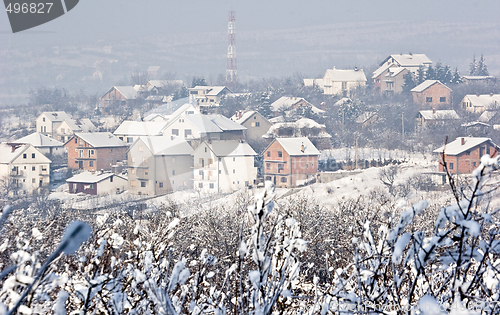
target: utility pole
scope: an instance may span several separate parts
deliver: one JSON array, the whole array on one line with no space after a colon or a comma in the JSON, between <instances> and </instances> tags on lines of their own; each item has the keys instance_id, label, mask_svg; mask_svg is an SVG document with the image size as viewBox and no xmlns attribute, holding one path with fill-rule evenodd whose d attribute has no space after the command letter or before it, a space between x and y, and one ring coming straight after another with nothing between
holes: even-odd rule
<instances>
[{"instance_id":1,"label":"utility pole","mask_svg":"<svg viewBox=\"0 0 500 315\"><path fill-rule=\"evenodd\" d=\"M228 17L228 46L227 63L226 76L226 80L231 86L236 80L237 70L236 63L235 40L235 12L231 10Z\"/></svg>"}]
</instances>

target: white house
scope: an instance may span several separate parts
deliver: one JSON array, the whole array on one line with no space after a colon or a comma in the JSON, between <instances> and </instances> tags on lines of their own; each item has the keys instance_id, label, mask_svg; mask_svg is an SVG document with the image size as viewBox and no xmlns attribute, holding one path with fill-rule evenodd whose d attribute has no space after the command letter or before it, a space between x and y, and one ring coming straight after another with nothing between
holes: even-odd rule
<instances>
[{"instance_id":1,"label":"white house","mask_svg":"<svg viewBox=\"0 0 500 315\"><path fill-rule=\"evenodd\" d=\"M161 136L152 136L150 137L139 137L129 149L127 153L128 159L128 170L129 192L142 195L156 195L186 189L192 189L193 167L193 149L188 142L181 138L176 138L172 140L170 138Z\"/></svg>"},{"instance_id":2,"label":"white house","mask_svg":"<svg viewBox=\"0 0 500 315\"><path fill-rule=\"evenodd\" d=\"M219 105L221 100L224 95L233 93L225 86L197 86L193 88L189 88L189 99L191 102L195 102L200 106L215 106Z\"/></svg>"},{"instance_id":3,"label":"white house","mask_svg":"<svg viewBox=\"0 0 500 315\"><path fill-rule=\"evenodd\" d=\"M331 95L335 95L339 94L342 95L347 96L351 90L361 86L365 86L367 80L365 74L363 70L358 68L345 70L336 69L334 66L333 69L327 69L323 79L324 90L324 94Z\"/></svg>"},{"instance_id":4,"label":"white house","mask_svg":"<svg viewBox=\"0 0 500 315\"><path fill-rule=\"evenodd\" d=\"M96 126L92 122L89 118L84 118L82 119L67 119L62 122L56 129L55 134L54 132L54 137L63 142L65 142L71 138L74 133L79 132L87 133L90 132L96 132L97 130Z\"/></svg>"},{"instance_id":5,"label":"white house","mask_svg":"<svg viewBox=\"0 0 500 315\"><path fill-rule=\"evenodd\" d=\"M21 138L12 142L12 143L23 144L31 144L39 151L43 154L51 154L60 155L65 154L66 150L63 143L52 138L44 135L38 132L36 132Z\"/></svg>"},{"instance_id":6,"label":"white house","mask_svg":"<svg viewBox=\"0 0 500 315\"><path fill-rule=\"evenodd\" d=\"M219 193L232 192L237 190L254 184L257 177L257 169L254 165L255 151L245 142L234 140L228 141L205 141L200 144L194 152L194 189L209 193Z\"/></svg>"},{"instance_id":7,"label":"white house","mask_svg":"<svg viewBox=\"0 0 500 315\"><path fill-rule=\"evenodd\" d=\"M162 131L168 123L165 121L161 121L157 122L151 121L123 121L122 124L112 133L116 136L121 140L129 144L131 144L141 136L157 136L162 135Z\"/></svg>"},{"instance_id":8,"label":"white house","mask_svg":"<svg viewBox=\"0 0 500 315\"><path fill-rule=\"evenodd\" d=\"M55 111L53 112L43 112L36 120L36 131L48 136L53 137L55 136L56 130L62 123L63 121L71 119L71 117L63 111Z\"/></svg>"},{"instance_id":9,"label":"white house","mask_svg":"<svg viewBox=\"0 0 500 315\"><path fill-rule=\"evenodd\" d=\"M4 189L10 190L13 195L29 193L34 191L40 188L48 186L50 182L50 167L51 161L33 146L29 144L0 144L0 179L2 179Z\"/></svg>"},{"instance_id":10,"label":"white house","mask_svg":"<svg viewBox=\"0 0 500 315\"><path fill-rule=\"evenodd\" d=\"M324 115L325 111L316 107L303 98L299 97L294 97L282 96L277 100L270 104L271 110L273 111L275 118L283 113L287 116L293 116L298 113L301 112L309 111L314 114L319 115Z\"/></svg>"},{"instance_id":11,"label":"white house","mask_svg":"<svg viewBox=\"0 0 500 315\"><path fill-rule=\"evenodd\" d=\"M481 95L467 95L461 100L462 108L468 112L477 113L481 113L487 110L500 110L500 94L485 94Z\"/></svg>"}]
</instances>

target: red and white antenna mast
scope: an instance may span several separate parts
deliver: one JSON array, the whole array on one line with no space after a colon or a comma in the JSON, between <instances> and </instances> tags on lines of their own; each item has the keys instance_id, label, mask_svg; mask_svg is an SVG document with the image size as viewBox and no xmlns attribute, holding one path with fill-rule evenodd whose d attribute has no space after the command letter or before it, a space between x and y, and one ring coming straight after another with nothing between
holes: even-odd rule
<instances>
[{"instance_id":1,"label":"red and white antenna mast","mask_svg":"<svg viewBox=\"0 0 500 315\"><path fill-rule=\"evenodd\" d=\"M235 40L235 12L231 10L228 17L228 51L227 58L226 81L232 83L236 81L237 70L236 63Z\"/></svg>"}]
</instances>

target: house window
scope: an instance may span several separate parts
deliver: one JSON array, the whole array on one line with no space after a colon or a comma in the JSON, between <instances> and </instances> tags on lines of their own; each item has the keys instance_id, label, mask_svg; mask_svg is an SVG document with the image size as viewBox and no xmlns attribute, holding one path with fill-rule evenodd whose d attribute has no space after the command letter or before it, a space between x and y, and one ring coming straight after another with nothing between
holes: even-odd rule
<instances>
[{"instance_id":1,"label":"house window","mask_svg":"<svg viewBox=\"0 0 500 315\"><path fill-rule=\"evenodd\" d=\"M93 161L89 161L89 167L93 167L94 165Z\"/></svg>"},{"instance_id":2,"label":"house window","mask_svg":"<svg viewBox=\"0 0 500 315\"><path fill-rule=\"evenodd\" d=\"M175 158L172 158L172 163L175 163Z\"/></svg>"},{"instance_id":3,"label":"house window","mask_svg":"<svg viewBox=\"0 0 500 315\"><path fill-rule=\"evenodd\" d=\"M451 170L453 170L453 165L454 167L453 163L449 163L450 169Z\"/></svg>"},{"instance_id":4,"label":"house window","mask_svg":"<svg viewBox=\"0 0 500 315\"><path fill-rule=\"evenodd\" d=\"M139 152L143 152L143 146L139 146L138 149Z\"/></svg>"},{"instance_id":5,"label":"house window","mask_svg":"<svg viewBox=\"0 0 500 315\"><path fill-rule=\"evenodd\" d=\"M127 143L132 143L133 141L133 137L127 137Z\"/></svg>"},{"instance_id":6,"label":"house window","mask_svg":"<svg viewBox=\"0 0 500 315\"><path fill-rule=\"evenodd\" d=\"M235 161L235 157L233 157L233 163Z\"/></svg>"},{"instance_id":7,"label":"house window","mask_svg":"<svg viewBox=\"0 0 500 315\"><path fill-rule=\"evenodd\" d=\"M110 177L110 182L113 182L113 176Z\"/></svg>"},{"instance_id":8,"label":"house window","mask_svg":"<svg viewBox=\"0 0 500 315\"><path fill-rule=\"evenodd\" d=\"M35 171L36 167L35 169L35 166L32 166L32 171Z\"/></svg>"},{"instance_id":9,"label":"house window","mask_svg":"<svg viewBox=\"0 0 500 315\"><path fill-rule=\"evenodd\" d=\"M203 188L203 183L198 183L198 188Z\"/></svg>"},{"instance_id":10,"label":"house window","mask_svg":"<svg viewBox=\"0 0 500 315\"><path fill-rule=\"evenodd\" d=\"M235 174L235 169L233 169L233 174Z\"/></svg>"},{"instance_id":11,"label":"house window","mask_svg":"<svg viewBox=\"0 0 500 315\"><path fill-rule=\"evenodd\" d=\"M342 90L346 90L347 88L347 82L342 82Z\"/></svg>"},{"instance_id":12,"label":"house window","mask_svg":"<svg viewBox=\"0 0 500 315\"><path fill-rule=\"evenodd\" d=\"M74 140L75 145L76 144L78 143L78 139L76 137Z\"/></svg>"},{"instance_id":13,"label":"house window","mask_svg":"<svg viewBox=\"0 0 500 315\"><path fill-rule=\"evenodd\" d=\"M251 127L255 127L255 122L252 122L251 125Z\"/></svg>"},{"instance_id":14,"label":"house window","mask_svg":"<svg viewBox=\"0 0 500 315\"><path fill-rule=\"evenodd\" d=\"M432 102L432 97L426 97L426 102Z\"/></svg>"},{"instance_id":15,"label":"house window","mask_svg":"<svg viewBox=\"0 0 500 315\"><path fill-rule=\"evenodd\" d=\"M131 174L135 174L135 170L133 167L131 170Z\"/></svg>"},{"instance_id":16,"label":"house window","mask_svg":"<svg viewBox=\"0 0 500 315\"><path fill-rule=\"evenodd\" d=\"M187 137L192 135L192 133L191 129L185 129L185 131L184 129L185 133L184 137Z\"/></svg>"},{"instance_id":17,"label":"house window","mask_svg":"<svg viewBox=\"0 0 500 315\"><path fill-rule=\"evenodd\" d=\"M270 170L270 163L266 163L266 169L269 170Z\"/></svg>"},{"instance_id":18,"label":"house window","mask_svg":"<svg viewBox=\"0 0 500 315\"><path fill-rule=\"evenodd\" d=\"M307 162L306 164L306 169L310 168L309 167L309 164Z\"/></svg>"},{"instance_id":19,"label":"house window","mask_svg":"<svg viewBox=\"0 0 500 315\"><path fill-rule=\"evenodd\" d=\"M281 177L281 180L279 180L283 183L286 183L287 182L287 178L285 177Z\"/></svg>"},{"instance_id":20,"label":"house window","mask_svg":"<svg viewBox=\"0 0 500 315\"><path fill-rule=\"evenodd\" d=\"M35 178L32 178L32 183L35 183Z\"/></svg>"},{"instance_id":21,"label":"house window","mask_svg":"<svg viewBox=\"0 0 500 315\"><path fill-rule=\"evenodd\" d=\"M476 162L473 162L473 166L476 167Z\"/></svg>"},{"instance_id":22,"label":"house window","mask_svg":"<svg viewBox=\"0 0 500 315\"><path fill-rule=\"evenodd\" d=\"M271 152L269 151L267 151L267 157L270 157L271 156Z\"/></svg>"},{"instance_id":23,"label":"house window","mask_svg":"<svg viewBox=\"0 0 500 315\"><path fill-rule=\"evenodd\" d=\"M255 122L255 127L259 127L260 126L260 122Z\"/></svg>"},{"instance_id":24,"label":"house window","mask_svg":"<svg viewBox=\"0 0 500 315\"><path fill-rule=\"evenodd\" d=\"M27 158L27 154L23 154L23 159L26 159Z\"/></svg>"},{"instance_id":25,"label":"house window","mask_svg":"<svg viewBox=\"0 0 500 315\"><path fill-rule=\"evenodd\" d=\"M179 134L179 130L177 129L172 129L172 135L178 136Z\"/></svg>"},{"instance_id":26,"label":"house window","mask_svg":"<svg viewBox=\"0 0 500 315\"><path fill-rule=\"evenodd\" d=\"M490 154L490 148L491 147L487 146L486 151L487 154Z\"/></svg>"},{"instance_id":27,"label":"house window","mask_svg":"<svg viewBox=\"0 0 500 315\"><path fill-rule=\"evenodd\" d=\"M159 182L159 188L163 188L163 182Z\"/></svg>"},{"instance_id":28,"label":"house window","mask_svg":"<svg viewBox=\"0 0 500 315\"><path fill-rule=\"evenodd\" d=\"M267 181L271 181L272 177L271 179L271 176L266 176L265 180Z\"/></svg>"},{"instance_id":29,"label":"house window","mask_svg":"<svg viewBox=\"0 0 500 315\"><path fill-rule=\"evenodd\" d=\"M172 170L172 175L175 175L175 170Z\"/></svg>"},{"instance_id":30,"label":"house window","mask_svg":"<svg viewBox=\"0 0 500 315\"><path fill-rule=\"evenodd\" d=\"M213 159L208 159L208 165L214 164L213 163Z\"/></svg>"},{"instance_id":31,"label":"house window","mask_svg":"<svg viewBox=\"0 0 500 315\"><path fill-rule=\"evenodd\" d=\"M46 121L44 116L42 120L43 120L44 123Z\"/></svg>"},{"instance_id":32,"label":"house window","mask_svg":"<svg viewBox=\"0 0 500 315\"><path fill-rule=\"evenodd\" d=\"M145 181L141 181L141 187L146 187L146 182Z\"/></svg>"},{"instance_id":33,"label":"house window","mask_svg":"<svg viewBox=\"0 0 500 315\"><path fill-rule=\"evenodd\" d=\"M214 183L210 183L209 186L210 189L214 189Z\"/></svg>"},{"instance_id":34,"label":"house window","mask_svg":"<svg viewBox=\"0 0 500 315\"><path fill-rule=\"evenodd\" d=\"M446 97L440 97L440 102L446 102Z\"/></svg>"},{"instance_id":35,"label":"house window","mask_svg":"<svg viewBox=\"0 0 500 315\"><path fill-rule=\"evenodd\" d=\"M136 185L136 181L132 180L130 183L131 187L135 187Z\"/></svg>"},{"instance_id":36,"label":"house window","mask_svg":"<svg viewBox=\"0 0 500 315\"><path fill-rule=\"evenodd\" d=\"M204 151L207 152L207 147L206 148L205 146Z\"/></svg>"},{"instance_id":37,"label":"house window","mask_svg":"<svg viewBox=\"0 0 500 315\"><path fill-rule=\"evenodd\" d=\"M83 158L83 154L84 154L82 149L80 149L79 152L79 158Z\"/></svg>"},{"instance_id":38,"label":"house window","mask_svg":"<svg viewBox=\"0 0 500 315\"><path fill-rule=\"evenodd\" d=\"M32 153L32 157L34 160L35 156L35 153Z\"/></svg>"},{"instance_id":39,"label":"house window","mask_svg":"<svg viewBox=\"0 0 500 315\"><path fill-rule=\"evenodd\" d=\"M278 163L278 173L279 173L284 170L284 164L280 163L279 165Z\"/></svg>"},{"instance_id":40,"label":"house window","mask_svg":"<svg viewBox=\"0 0 500 315\"><path fill-rule=\"evenodd\" d=\"M282 157L283 156L282 151L278 151L278 157Z\"/></svg>"}]
</instances>

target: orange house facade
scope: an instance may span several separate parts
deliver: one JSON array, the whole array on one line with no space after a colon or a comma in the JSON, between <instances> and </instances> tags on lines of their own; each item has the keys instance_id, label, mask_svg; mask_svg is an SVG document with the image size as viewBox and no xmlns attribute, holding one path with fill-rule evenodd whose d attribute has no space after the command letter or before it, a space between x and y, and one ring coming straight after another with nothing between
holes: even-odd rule
<instances>
[{"instance_id":1,"label":"orange house facade","mask_svg":"<svg viewBox=\"0 0 500 315\"><path fill-rule=\"evenodd\" d=\"M443 158L442 154L444 149L444 161L446 162L448 170L451 174L469 174L480 165L482 155L489 154L491 158L497 155L499 147L492 142L490 138L464 137L460 137L444 147L441 147L433 152L439 154L439 159L438 172L444 172Z\"/></svg>"},{"instance_id":2,"label":"orange house facade","mask_svg":"<svg viewBox=\"0 0 500 315\"><path fill-rule=\"evenodd\" d=\"M422 83L411 90L414 103L424 107L430 107L433 109L438 109L449 108L451 105L451 89L446 86L437 80L427 80Z\"/></svg>"},{"instance_id":3,"label":"orange house facade","mask_svg":"<svg viewBox=\"0 0 500 315\"><path fill-rule=\"evenodd\" d=\"M77 133L64 144L68 151L68 167L75 170L77 169L90 171L105 170L111 170L113 165L118 161L126 160L126 153L128 149L127 144L122 141L117 137L108 132L104 132L100 133Z\"/></svg>"},{"instance_id":4,"label":"orange house facade","mask_svg":"<svg viewBox=\"0 0 500 315\"><path fill-rule=\"evenodd\" d=\"M303 185L315 178L318 171L318 158L320 153L308 138L303 137L301 138L277 138L263 151L264 159L264 177L266 181L272 181L278 187L288 188Z\"/></svg>"}]
</instances>

